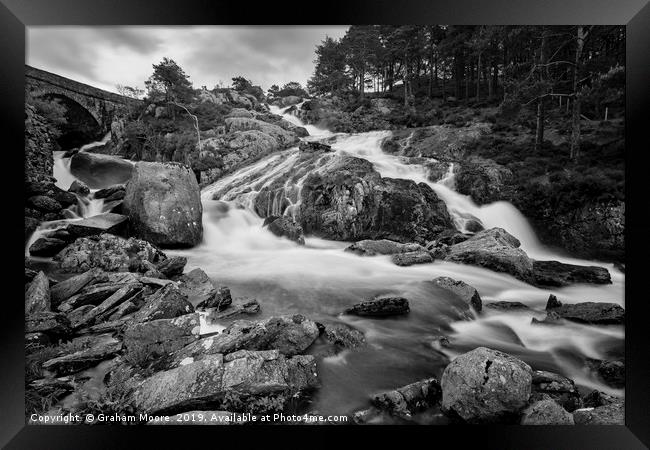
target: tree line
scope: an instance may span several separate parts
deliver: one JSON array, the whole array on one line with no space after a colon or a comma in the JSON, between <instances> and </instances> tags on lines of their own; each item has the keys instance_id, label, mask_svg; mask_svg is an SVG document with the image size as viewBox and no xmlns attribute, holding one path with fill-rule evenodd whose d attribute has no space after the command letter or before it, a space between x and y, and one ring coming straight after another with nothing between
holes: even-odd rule
<instances>
[{"instance_id":1,"label":"tree line","mask_svg":"<svg viewBox=\"0 0 650 450\"><path fill-rule=\"evenodd\" d=\"M545 113L551 107L567 111L571 117L571 159L579 156L580 121L584 119L583 103L588 100L588 112L595 118L603 118L611 108L617 108L622 114L624 90L625 34L623 26L461 26L431 25L423 26L359 25L350 27L341 39L326 37L317 47L314 73L308 84L309 91L317 96L353 93L363 97L367 92L400 94L405 108L411 108L419 99L438 97L470 102L498 102L504 111L515 113L522 107L535 107L537 118L535 146L543 142Z\"/></svg>"}]
</instances>

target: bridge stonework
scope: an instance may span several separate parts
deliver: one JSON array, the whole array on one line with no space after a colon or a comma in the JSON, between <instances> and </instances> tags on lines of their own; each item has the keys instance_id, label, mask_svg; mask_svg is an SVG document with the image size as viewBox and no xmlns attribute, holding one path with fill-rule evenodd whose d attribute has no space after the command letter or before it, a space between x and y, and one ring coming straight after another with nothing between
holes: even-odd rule
<instances>
[{"instance_id":1,"label":"bridge stonework","mask_svg":"<svg viewBox=\"0 0 650 450\"><path fill-rule=\"evenodd\" d=\"M103 132L108 132L114 119L127 115L129 105L138 104L142 101L110 92L33 67L26 65L26 88L36 97L50 95L62 96L74 101L88 111L100 126Z\"/></svg>"}]
</instances>

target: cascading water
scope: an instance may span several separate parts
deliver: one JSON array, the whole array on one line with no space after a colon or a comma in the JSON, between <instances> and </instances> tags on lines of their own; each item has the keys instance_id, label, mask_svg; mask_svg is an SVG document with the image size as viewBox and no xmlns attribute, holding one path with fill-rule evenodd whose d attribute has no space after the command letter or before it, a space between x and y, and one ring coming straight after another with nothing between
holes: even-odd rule
<instances>
[{"instance_id":1,"label":"cascading water","mask_svg":"<svg viewBox=\"0 0 650 450\"><path fill-rule=\"evenodd\" d=\"M387 256L363 257L342 251L349 243L307 237L305 246L277 237L262 227L263 220L254 211L255 198L264 187L279 188L282 195L299 188L307 173L299 161L299 150L293 148L269 156L220 179L202 192L204 235L203 244L191 249L171 253L188 256L188 268L201 267L216 282L229 286L234 295L256 297L262 305L260 318L281 314L300 313L322 322L344 322L363 331L368 342L367 347L323 360L318 369L322 387L316 396L314 408L325 413L348 413L365 406L369 394L440 374L450 357L481 345L503 350L520 357L537 368L562 373L576 380L583 389L593 388L616 394L587 371L582 362L585 358L612 359L623 346L624 332L621 326L595 326L571 324L549 327L531 325L531 319L545 317L544 306L550 292L566 303L585 301L609 301L623 304L624 275L611 265L606 265L612 276L612 285L577 285L549 290L536 288L507 275L478 267L441 261L408 267L395 266ZM531 257L558 260L587 265L593 262L575 260L558 255L540 245L530 225L517 209L505 201L479 207L468 197L455 192L453 165L442 181L429 181L427 167L381 151L381 143L390 133L385 131L355 134L334 133L302 124L298 118L272 106L270 110L296 125L305 126L312 135L305 140L326 139L337 152L345 152L370 161L382 176L407 179L428 184L445 203L460 229L468 218L477 217L487 229L498 225L517 237ZM524 312L504 312L486 309L476 320L466 320L454 296L426 282L439 276L447 276L465 281L477 288L484 301L518 300L533 309ZM347 306L381 294L403 296L409 298L411 311L408 316L378 320L340 315ZM336 154L328 153L307 171L323 170ZM451 348L440 348L437 337L449 334L452 344ZM298 205L294 203L283 209L285 214L292 214Z\"/></svg>"}]
</instances>

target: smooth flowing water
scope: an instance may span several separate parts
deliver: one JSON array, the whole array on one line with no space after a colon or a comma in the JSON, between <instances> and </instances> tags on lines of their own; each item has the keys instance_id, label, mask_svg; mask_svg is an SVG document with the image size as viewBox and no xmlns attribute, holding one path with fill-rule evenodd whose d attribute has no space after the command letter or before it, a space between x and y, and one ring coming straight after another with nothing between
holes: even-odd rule
<instances>
[{"instance_id":1,"label":"smooth flowing water","mask_svg":"<svg viewBox=\"0 0 650 450\"><path fill-rule=\"evenodd\" d=\"M296 196L304 179L298 160L298 148L293 148L271 155L217 181L202 191L204 238L202 244L190 250L167 252L188 256L188 270L199 266L217 283L229 286L235 297L256 297L261 305L260 318L281 314L299 313L323 323L345 323L364 331L368 347L324 359L318 366L322 384L312 409L324 413L348 413L364 407L371 393L401 386L429 376L439 376L451 357L481 345L502 350L522 358L535 368L561 373L575 380L585 389L594 388L615 394L623 393L608 388L590 374L584 363L585 358L609 359L622 356L624 341L623 326L594 326L573 324L551 327L531 325L531 319L545 317L544 307L549 294L554 293L562 302L607 301L623 304L624 275L611 265L568 258L542 246L524 216L507 201L478 207L470 198L454 191L453 166L441 181L429 181L426 167L404 158L382 152L380 142L390 134L384 131L354 134L333 133L313 126L306 126L311 135L307 140L327 140L337 152L344 152L369 160L382 176L408 179L428 184L446 204L460 230L468 219L477 218L487 228L502 227L519 239L523 248L531 257L607 267L612 276L612 285L576 285L559 289L538 289L507 275L472 266L438 261L428 264L405 267L394 266L388 256L362 257L343 251L349 243L307 237L305 246L277 237L262 227L263 220L252 209L256 192L293 171L299 172L298 179L285 184L285 191L294 198L282 213L296 213ZM481 316L468 320L459 300L428 282L439 276L447 276L464 281L476 287L484 301L502 300L519 301L532 307L528 312L503 312L485 309ZM362 318L340 315L344 309L357 302L388 294L409 298L411 311L407 316L382 319ZM322 170L333 157L331 153L323 157L313 170ZM437 339L448 335L452 346L440 347ZM283 114L285 119L299 126L304 126L296 116ZM272 112L283 113L278 108L272 107Z\"/></svg>"}]
</instances>

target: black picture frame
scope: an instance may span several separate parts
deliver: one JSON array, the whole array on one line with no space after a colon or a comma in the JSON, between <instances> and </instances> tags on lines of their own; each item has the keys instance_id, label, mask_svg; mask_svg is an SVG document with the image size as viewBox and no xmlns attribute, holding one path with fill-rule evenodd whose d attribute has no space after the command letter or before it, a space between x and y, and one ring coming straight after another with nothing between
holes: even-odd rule
<instances>
[{"instance_id":1,"label":"black picture frame","mask_svg":"<svg viewBox=\"0 0 650 450\"><path fill-rule=\"evenodd\" d=\"M143 434L147 448L167 447L175 440L186 446L196 445L199 434L211 445L227 445L225 439L235 440L243 449L276 443L284 447L332 445L368 445L371 440L394 445L479 445L483 448L595 449L600 448L625 449L646 448L650 443L650 374L647 325L648 307L645 259L649 253L648 239L650 226L644 221L648 205L646 180L650 107L650 7L647 0L472 0L331 1L319 3L288 1L253 4L241 1L203 0L0 0L0 52L3 62L0 66L0 124L2 130L5 231L4 297L0 303L4 319L1 327L2 365L0 372L0 444L7 448L100 448L131 447ZM523 426L476 426L470 430L457 426L435 427L298 427L276 426L260 428L232 427L202 427L28 426L24 425L24 311L17 280L24 276L17 260L24 250L19 238L12 238L22 220L22 195L17 195L16 186L22 186L22 157L24 118L25 27L35 25L142 25L273 24L408 24L587 24L626 25L626 304L626 426L529 427ZM359 444L341 440L343 435L358 434Z\"/></svg>"}]
</instances>

